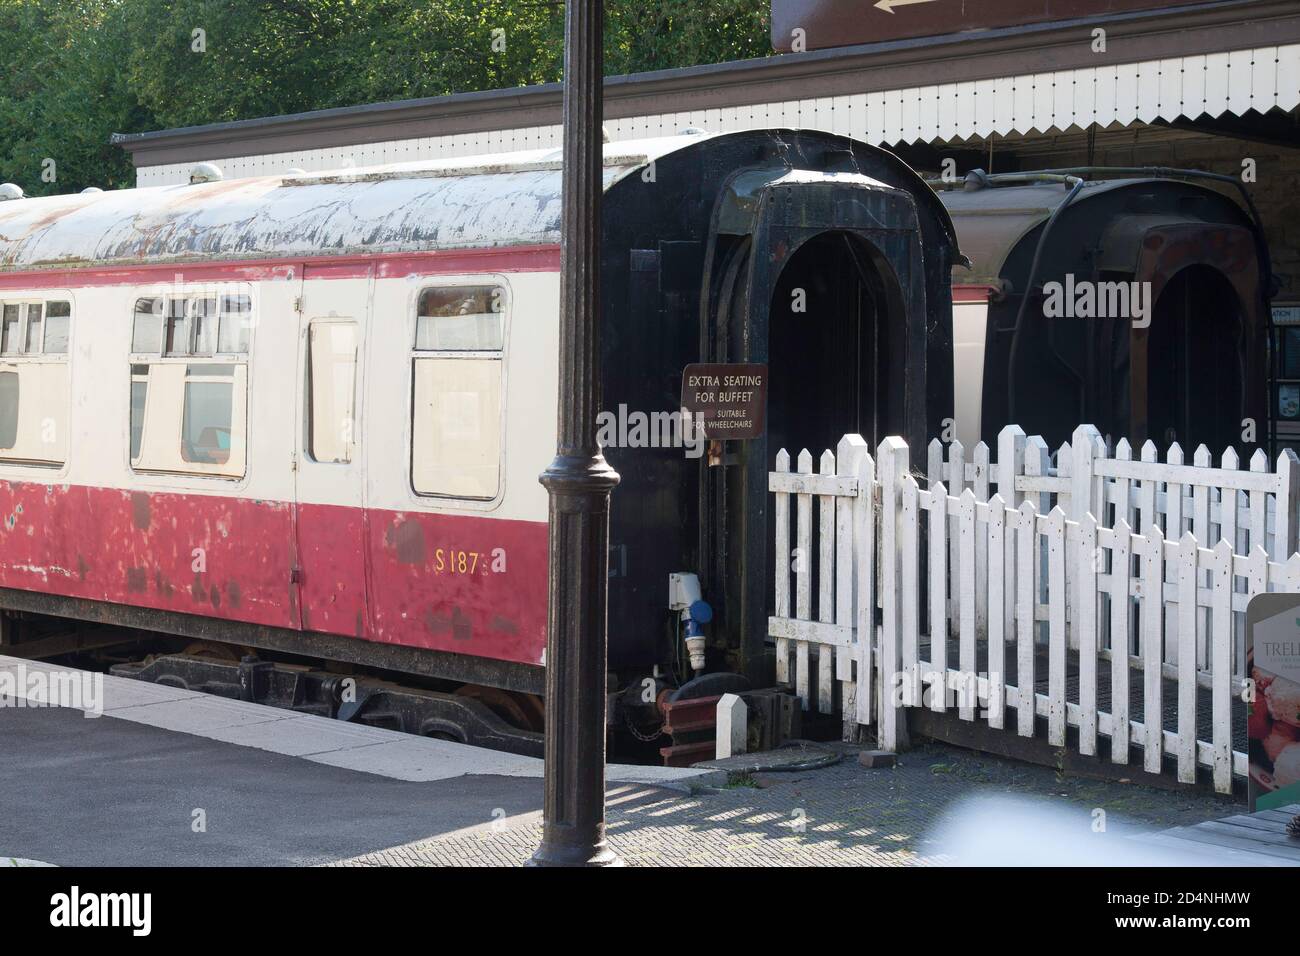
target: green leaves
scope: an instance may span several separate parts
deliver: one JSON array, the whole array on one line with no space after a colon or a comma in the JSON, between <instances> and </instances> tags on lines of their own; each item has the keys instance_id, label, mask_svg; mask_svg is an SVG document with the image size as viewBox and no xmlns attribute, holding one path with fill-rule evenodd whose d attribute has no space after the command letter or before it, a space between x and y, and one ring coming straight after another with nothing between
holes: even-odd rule
<instances>
[{"instance_id":1,"label":"green leaves","mask_svg":"<svg viewBox=\"0 0 1300 956\"><path fill-rule=\"evenodd\" d=\"M187 126L375 102L555 82L561 78L564 28L562 0L0 0L0 180L17 182L31 195L73 192L90 185L114 189L134 184L134 173L126 153L108 143L111 133ZM606 0L606 74L632 73L769 55L768 0ZM58 178L46 183L40 174L52 158Z\"/></svg>"},{"instance_id":2,"label":"green leaves","mask_svg":"<svg viewBox=\"0 0 1300 956\"><path fill-rule=\"evenodd\" d=\"M105 12L116 3L100 0L61 2L54 0L0 0L0 111L0 180L18 182L30 195L72 191L91 184L108 188L132 184L135 178L128 158L107 141L112 132L142 121L127 93L119 65L126 43L119 24L108 24ZM46 159L54 159L54 182L42 181Z\"/></svg>"}]
</instances>

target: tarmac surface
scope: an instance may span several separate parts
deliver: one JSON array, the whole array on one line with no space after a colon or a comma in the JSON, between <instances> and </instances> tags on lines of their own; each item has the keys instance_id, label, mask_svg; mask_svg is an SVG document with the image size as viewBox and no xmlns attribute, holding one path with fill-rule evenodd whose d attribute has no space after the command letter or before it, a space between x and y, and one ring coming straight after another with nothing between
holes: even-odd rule
<instances>
[{"instance_id":1,"label":"tarmac surface","mask_svg":"<svg viewBox=\"0 0 1300 956\"><path fill-rule=\"evenodd\" d=\"M0 855L64 865L308 865L332 861L492 820L494 811L505 816L528 812L540 806L542 782L535 778L465 775L424 782L403 781L109 717L86 719L74 709L0 709Z\"/></svg>"}]
</instances>

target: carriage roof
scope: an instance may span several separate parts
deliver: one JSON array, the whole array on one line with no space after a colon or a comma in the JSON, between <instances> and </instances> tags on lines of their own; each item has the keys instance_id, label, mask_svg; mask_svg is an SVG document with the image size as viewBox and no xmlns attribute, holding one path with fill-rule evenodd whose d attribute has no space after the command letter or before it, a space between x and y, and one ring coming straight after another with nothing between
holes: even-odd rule
<instances>
[{"instance_id":1,"label":"carriage roof","mask_svg":"<svg viewBox=\"0 0 1300 956\"><path fill-rule=\"evenodd\" d=\"M366 254L554 244L560 242L561 150L552 148L477 157L401 163L309 173L0 201L0 271L170 262ZM604 151L604 188L656 159L710 137L707 133L607 144Z\"/></svg>"},{"instance_id":2,"label":"carriage roof","mask_svg":"<svg viewBox=\"0 0 1300 956\"><path fill-rule=\"evenodd\" d=\"M944 190L939 194L957 230L963 253L970 259L970 267L953 266L954 282L997 284L1009 258L1020 242L1042 223L1046 222L1070 194L1070 188L1055 181L1021 185L991 185L985 188ZM1237 206L1231 198L1205 186L1175 178L1137 177L1086 181L1070 208L1121 192L1141 192L1155 186L1165 190L1176 190L1186 195L1221 198L1225 209ZM1079 240L1081 244L1094 241L1095 237Z\"/></svg>"}]
</instances>

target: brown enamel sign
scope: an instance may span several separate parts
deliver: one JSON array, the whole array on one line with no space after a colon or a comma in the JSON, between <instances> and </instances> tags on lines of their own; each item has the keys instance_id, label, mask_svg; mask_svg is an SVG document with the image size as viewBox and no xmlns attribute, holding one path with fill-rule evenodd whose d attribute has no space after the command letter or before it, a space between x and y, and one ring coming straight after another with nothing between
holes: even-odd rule
<instances>
[{"instance_id":1,"label":"brown enamel sign","mask_svg":"<svg viewBox=\"0 0 1300 956\"><path fill-rule=\"evenodd\" d=\"M1188 5L1202 0L772 0L772 41L776 51L796 52L922 36L932 36L993 27L1006 27Z\"/></svg>"},{"instance_id":2,"label":"brown enamel sign","mask_svg":"<svg viewBox=\"0 0 1300 956\"><path fill-rule=\"evenodd\" d=\"M764 432L768 376L766 364L748 363L690 364L683 371L681 407L703 430L704 437L710 440L761 438Z\"/></svg>"}]
</instances>

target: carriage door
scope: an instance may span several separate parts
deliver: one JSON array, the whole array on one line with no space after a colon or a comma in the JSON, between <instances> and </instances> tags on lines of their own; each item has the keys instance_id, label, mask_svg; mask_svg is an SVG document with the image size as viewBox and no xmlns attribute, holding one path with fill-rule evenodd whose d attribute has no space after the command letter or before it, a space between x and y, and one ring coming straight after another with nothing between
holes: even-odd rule
<instances>
[{"instance_id":1,"label":"carriage door","mask_svg":"<svg viewBox=\"0 0 1300 956\"><path fill-rule=\"evenodd\" d=\"M373 284L373 270L358 273L357 266L305 266L299 308L298 406L299 438L296 459L297 542L302 625L307 630L363 637L370 632L366 595L366 556L362 415L363 342Z\"/></svg>"}]
</instances>

